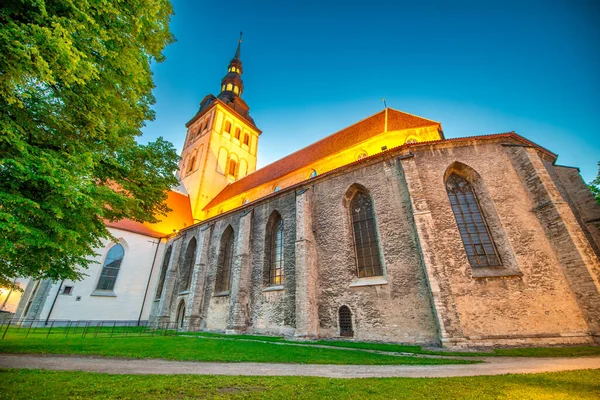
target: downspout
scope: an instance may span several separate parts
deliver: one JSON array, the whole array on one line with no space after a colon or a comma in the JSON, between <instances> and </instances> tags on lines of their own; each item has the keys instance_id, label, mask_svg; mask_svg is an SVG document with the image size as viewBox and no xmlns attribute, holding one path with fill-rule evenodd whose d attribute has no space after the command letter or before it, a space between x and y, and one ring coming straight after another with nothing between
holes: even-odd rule
<instances>
[{"instance_id":1,"label":"downspout","mask_svg":"<svg viewBox=\"0 0 600 400\"><path fill-rule=\"evenodd\" d=\"M60 284L57 290L57 292L54 299L45 321L45 325L48 325L49 320L54 307L56 303L58 297L60 293L60 289L61 289L64 282L64 279L63 279Z\"/></svg>"},{"instance_id":2,"label":"downspout","mask_svg":"<svg viewBox=\"0 0 600 400\"><path fill-rule=\"evenodd\" d=\"M137 326L139 326L141 320L144 307L147 296L152 275L158 251L159 248L163 238L166 238L167 236L163 237L158 238L157 248L156 248L154 256L152 263L150 272L145 291L143 299L141 306L140 312L137 323Z\"/></svg>"}]
</instances>

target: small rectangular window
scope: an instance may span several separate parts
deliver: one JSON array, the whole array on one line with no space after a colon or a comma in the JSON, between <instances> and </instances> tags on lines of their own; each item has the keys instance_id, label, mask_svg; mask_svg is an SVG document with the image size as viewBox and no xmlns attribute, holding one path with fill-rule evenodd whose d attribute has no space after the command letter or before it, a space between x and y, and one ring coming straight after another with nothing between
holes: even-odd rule
<instances>
[{"instance_id":1,"label":"small rectangular window","mask_svg":"<svg viewBox=\"0 0 600 400\"><path fill-rule=\"evenodd\" d=\"M63 290L63 295L70 295L72 294L73 286L65 286Z\"/></svg>"}]
</instances>

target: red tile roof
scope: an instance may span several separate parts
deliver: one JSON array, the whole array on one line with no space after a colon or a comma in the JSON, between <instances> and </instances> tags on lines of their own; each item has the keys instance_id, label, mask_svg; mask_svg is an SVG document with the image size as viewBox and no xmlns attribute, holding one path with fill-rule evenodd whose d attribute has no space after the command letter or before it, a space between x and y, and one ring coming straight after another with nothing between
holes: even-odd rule
<instances>
[{"instance_id":1,"label":"red tile roof","mask_svg":"<svg viewBox=\"0 0 600 400\"><path fill-rule=\"evenodd\" d=\"M268 165L227 186L213 199L207 205L204 209L209 209L225 201L249 190L279 178L319 160L348 148L352 147L360 143L386 131L385 126L387 115L387 131L391 131L433 126L441 127L441 123L396 110L388 108L329 136Z\"/></svg>"},{"instance_id":2,"label":"red tile roof","mask_svg":"<svg viewBox=\"0 0 600 400\"><path fill-rule=\"evenodd\" d=\"M162 237L174 233L173 230L180 230L193 224L193 218L189 198L188 196L178 192L170 191L166 202L168 206L172 211L165 216L160 216L161 221L153 224L147 223L141 223L126 219L114 222L106 222L107 226L148 236L155 237Z\"/></svg>"}]
</instances>

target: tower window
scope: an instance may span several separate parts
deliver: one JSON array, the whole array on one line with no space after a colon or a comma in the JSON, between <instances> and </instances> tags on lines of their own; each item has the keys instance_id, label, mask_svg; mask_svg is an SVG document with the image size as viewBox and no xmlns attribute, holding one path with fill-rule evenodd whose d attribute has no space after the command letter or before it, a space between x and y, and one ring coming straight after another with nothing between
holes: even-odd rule
<instances>
[{"instance_id":1,"label":"tower window","mask_svg":"<svg viewBox=\"0 0 600 400\"><path fill-rule=\"evenodd\" d=\"M244 143L245 145L249 145L249 140L250 138L248 134L245 134L244 137Z\"/></svg>"},{"instance_id":2,"label":"tower window","mask_svg":"<svg viewBox=\"0 0 600 400\"><path fill-rule=\"evenodd\" d=\"M239 140L241 135L241 130L239 127L235 129L235 138Z\"/></svg>"},{"instance_id":3,"label":"tower window","mask_svg":"<svg viewBox=\"0 0 600 400\"><path fill-rule=\"evenodd\" d=\"M231 91L233 87L233 86L230 82L228 85L227 83L226 89L227 91Z\"/></svg>"},{"instance_id":4,"label":"tower window","mask_svg":"<svg viewBox=\"0 0 600 400\"><path fill-rule=\"evenodd\" d=\"M236 86L234 86L233 90L235 94L239 94L239 88Z\"/></svg>"},{"instance_id":5,"label":"tower window","mask_svg":"<svg viewBox=\"0 0 600 400\"><path fill-rule=\"evenodd\" d=\"M227 121L226 120L224 128L224 132L229 133L231 132L231 128L232 126L231 122Z\"/></svg>"},{"instance_id":6,"label":"tower window","mask_svg":"<svg viewBox=\"0 0 600 400\"><path fill-rule=\"evenodd\" d=\"M196 158L194 155L190 160L188 166L187 171L188 173L192 171L193 170Z\"/></svg>"},{"instance_id":7,"label":"tower window","mask_svg":"<svg viewBox=\"0 0 600 400\"><path fill-rule=\"evenodd\" d=\"M229 163L228 174L235 177L236 176L237 168L237 162L234 160L230 160Z\"/></svg>"}]
</instances>

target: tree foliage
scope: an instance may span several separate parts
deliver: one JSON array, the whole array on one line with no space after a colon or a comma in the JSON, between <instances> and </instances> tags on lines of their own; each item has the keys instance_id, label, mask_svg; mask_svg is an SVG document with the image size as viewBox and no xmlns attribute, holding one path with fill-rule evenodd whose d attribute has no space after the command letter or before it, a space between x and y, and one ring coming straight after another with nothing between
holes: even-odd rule
<instances>
[{"instance_id":1,"label":"tree foliage","mask_svg":"<svg viewBox=\"0 0 600 400\"><path fill-rule=\"evenodd\" d=\"M599 205L600 203L600 162L598 162L598 174L596 178L589 184L589 187Z\"/></svg>"},{"instance_id":2,"label":"tree foliage","mask_svg":"<svg viewBox=\"0 0 600 400\"><path fill-rule=\"evenodd\" d=\"M168 0L129 0L125 2L106 0L4 0L0 13L0 285L6 285L15 275L57 279L77 279L81 277L77 266L87 267L94 248L101 245L101 239L111 237L103 221L127 218L141 222L151 222L168 210L164 202L168 188L178 183L173 175L178 157L172 145L161 138L144 146L135 142L146 120L152 120L153 85L150 63L163 61L162 51L173 39L168 26L173 8Z\"/></svg>"}]
</instances>

